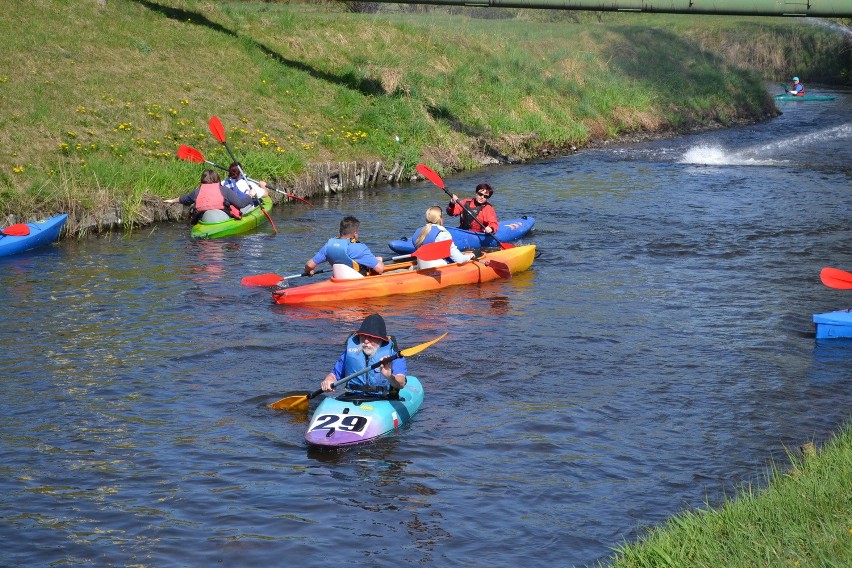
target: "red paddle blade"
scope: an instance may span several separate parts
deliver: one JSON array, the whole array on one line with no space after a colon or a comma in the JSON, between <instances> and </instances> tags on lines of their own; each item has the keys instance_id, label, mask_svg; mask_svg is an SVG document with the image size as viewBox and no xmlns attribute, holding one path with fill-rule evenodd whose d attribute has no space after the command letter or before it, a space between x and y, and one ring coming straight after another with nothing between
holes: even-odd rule
<instances>
[{"instance_id":1,"label":"red paddle blade","mask_svg":"<svg viewBox=\"0 0 852 568\"><path fill-rule=\"evenodd\" d=\"M452 240L445 240L423 245L410 255L413 257L426 261L438 260L450 256L450 251L452 243Z\"/></svg>"},{"instance_id":2,"label":"red paddle blade","mask_svg":"<svg viewBox=\"0 0 852 568\"><path fill-rule=\"evenodd\" d=\"M181 145L178 149L177 153L177 157L185 161L197 163L201 163L205 162L203 154L198 150L192 147L184 145Z\"/></svg>"},{"instance_id":3,"label":"red paddle blade","mask_svg":"<svg viewBox=\"0 0 852 568\"><path fill-rule=\"evenodd\" d=\"M510 249L515 247L515 245L511 243L501 242L500 241L500 246L501 250L505 250Z\"/></svg>"},{"instance_id":4,"label":"red paddle blade","mask_svg":"<svg viewBox=\"0 0 852 568\"><path fill-rule=\"evenodd\" d=\"M25 236L30 234L30 227L25 224L19 223L8 226L1 231L4 235L13 236Z\"/></svg>"},{"instance_id":5,"label":"red paddle blade","mask_svg":"<svg viewBox=\"0 0 852 568\"><path fill-rule=\"evenodd\" d=\"M281 276L273 273L267 273L264 274L255 275L243 277L240 284L247 286L274 286L285 279Z\"/></svg>"},{"instance_id":6,"label":"red paddle blade","mask_svg":"<svg viewBox=\"0 0 852 568\"><path fill-rule=\"evenodd\" d=\"M444 182L438 173L433 170L427 166L423 164L418 164L416 167L416 171L428 179L437 186L443 189L445 188Z\"/></svg>"},{"instance_id":7,"label":"red paddle blade","mask_svg":"<svg viewBox=\"0 0 852 568\"><path fill-rule=\"evenodd\" d=\"M490 268L494 270L497 275L501 278L508 279L512 277L511 271L507 264L499 261L492 260L488 260L487 264Z\"/></svg>"},{"instance_id":8,"label":"red paddle blade","mask_svg":"<svg viewBox=\"0 0 852 568\"><path fill-rule=\"evenodd\" d=\"M847 272L842 270L830 267L824 267L820 273L820 278L823 284L829 287L839 289L852 289L852 273Z\"/></svg>"},{"instance_id":9,"label":"red paddle blade","mask_svg":"<svg viewBox=\"0 0 852 568\"><path fill-rule=\"evenodd\" d=\"M301 202L306 204L311 207L314 207L313 204L306 200L302 198L292 194L286 193L285 195L289 198L294 199Z\"/></svg>"},{"instance_id":10,"label":"red paddle blade","mask_svg":"<svg viewBox=\"0 0 852 568\"><path fill-rule=\"evenodd\" d=\"M225 131L222 123L217 116L213 115L209 121L209 128L212 135L220 142L225 143L226 139L225 136Z\"/></svg>"}]
</instances>

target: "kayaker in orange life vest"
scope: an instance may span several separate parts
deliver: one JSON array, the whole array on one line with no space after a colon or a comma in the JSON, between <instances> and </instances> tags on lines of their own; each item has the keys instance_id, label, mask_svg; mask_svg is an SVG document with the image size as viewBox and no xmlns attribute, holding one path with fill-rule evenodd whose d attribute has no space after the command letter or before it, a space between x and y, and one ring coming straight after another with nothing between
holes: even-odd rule
<instances>
[{"instance_id":1,"label":"kayaker in orange life vest","mask_svg":"<svg viewBox=\"0 0 852 568\"><path fill-rule=\"evenodd\" d=\"M252 198L246 195L236 193L232 189L222 186L218 173L214 170L208 169L201 174L201 185L193 191L177 198L168 199L164 202L170 204L179 202L184 205L193 206L192 218L193 224L197 222L205 212L219 210L231 217L240 218L242 209L253 204Z\"/></svg>"},{"instance_id":2,"label":"kayaker in orange life vest","mask_svg":"<svg viewBox=\"0 0 852 568\"><path fill-rule=\"evenodd\" d=\"M476 188L475 198L467 198L460 200L456 194L452 194L452 199L446 209L447 214L454 216L460 216L460 223L459 228L472 231L493 234L499 229L499 223L495 209L488 202L494 191L488 183L480 183Z\"/></svg>"},{"instance_id":3,"label":"kayaker in orange life vest","mask_svg":"<svg viewBox=\"0 0 852 568\"><path fill-rule=\"evenodd\" d=\"M398 353L395 339L387 334L385 320L378 314L371 314L364 319L357 331L350 335L346 342L345 349L332 370L321 383L322 391L333 391L333 384L345 376L355 373ZM405 359L401 357L385 363L370 371L349 381L346 385L347 390L360 395L369 395L383 398L406 386L407 365Z\"/></svg>"},{"instance_id":4,"label":"kayaker in orange life vest","mask_svg":"<svg viewBox=\"0 0 852 568\"><path fill-rule=\"evenodd\" d=\"M805 89L803 85L797 76L792 77L793 85L789 92L790 95L799 96L805 96Z\"/></svg>"}]
</instances>

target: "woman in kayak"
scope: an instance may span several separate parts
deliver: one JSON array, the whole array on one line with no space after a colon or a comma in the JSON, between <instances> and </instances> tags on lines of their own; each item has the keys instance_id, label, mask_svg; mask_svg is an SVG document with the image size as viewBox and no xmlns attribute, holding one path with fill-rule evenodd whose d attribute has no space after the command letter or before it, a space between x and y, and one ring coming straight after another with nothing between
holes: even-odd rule
<instances>
[{"instance_id":1,"label":"woman in kayak","mask_svg":"<svg viewBox=\"0 0 852 568\"><path fill-rule=\"evenodd\" d=\"M207 169L201 174L201 185L193 191L180 197L164 200L167 204L179 203L192 207L191 220L194 225L203 217L206 212L213 212L220 211L223 215L215 215L216 218L209 217L204 221L215 222L225 221L230 218L241 218L241 214L253 208L253 202L251 198L222 185L218 174L215 170Z\"/></svg>"},{"instance_id":2,"label":"woman in kayak","mask_svg":"<svg viewBox=\"0 0 852 568\"><path fill-rule=\"evenodd\" d=\"M789 92L790 95L799 96L805 96L805 90L803 85L797 76L792 77L793 82L793 86Z\"/></svg>"},{"instance_id":3,"label":"woman in kayak","mask_svg":"<svg viewBox=\"0 0 852 568\"><path fill-rule=\"evenodd\" d=\"M456 194L452 194L452 199L446 209L447 213L452 216L460 216L460 228L477 232L494 233L498 230L499 224L496 211L488 201L495 191L486 183L480 183L476 188L475 197L460 200Z\"/></svg>"},{"instance_id":4,"label":"woman in kayak","mask_svg":"<svg viewBox=\"0 0 852 568\"><path fill-rule=\"evenodd\" d=\"M369 367L385 358L398 354L395 338L388 336L384 319L378 314L371 314L364 319L357 331L351 334L346 341L345 349L332 370L324 379L321 384L322 391L334 391L333 384L340 379ZM354 394L381 397L392 395L406 386L407 365L403 357L399 357L350 380L345 387Z\"/></svg>"},{"instance_id":5,"label":"woman in kayak","mask_svg":"<svg viewBox=\"0 0 852 568\"><path fill-rule=\"evenodd\" d=\"M427 244L449 240L452 242L452 236L443 225L442 214L441 208L437 206L427 208L426 215L427 224L419 230L413 243L416 249ZM474 255L470 253L466 254L461 252L453 242L450 246L450 255L448 259L427 260L417 259L417 269L429 268L446 265L450 262L462 264L474 258Z\"/></svg>"},{"instance_id":6,"label":"woman in kayak","mask_svg":"<svg viewBox=\"0 0 852 568\"><path fill-rule=\"evenodd\" d=\"M241 165L237 162L233 162L229 167L228 172L228 176L223 183L224 186L232 189L237 192L244 194L254 199L259 200L268 195L266 188L266 182L262 181L257 182L249 181L242 170Z\"/></svg>"},{"instance_id":7,"label":"woman in kayak","mask_svg":"<svg viewBox=\"0 0 852 568\"><path fill-rule=\"evenodd\" d=\"M347 279L360 278L369 274L381 274L384 270L383 259L374 255L366 245L358 241L359 220L353 216L346 216L340 221L339 236L331 239L310 259L305 263L304 274L313 275L317 266L323 262L328 262L332 265L333 277L341 279Z\"/></svg>"}]
</instances>

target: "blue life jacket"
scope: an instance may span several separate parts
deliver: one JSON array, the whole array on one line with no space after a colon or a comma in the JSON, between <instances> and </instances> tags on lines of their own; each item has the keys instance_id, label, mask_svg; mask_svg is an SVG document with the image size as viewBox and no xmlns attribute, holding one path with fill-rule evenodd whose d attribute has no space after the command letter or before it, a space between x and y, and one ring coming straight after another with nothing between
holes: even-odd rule
<instances>
[{"instance_id":1,"label":"blue life jacket","mask_svg":"<svg viewBox=\"0 0 852 568\"><path fill-rule=\"evenodd\" d=\"M326 259L331 264L342 264L350 267L362 274L366 275L369 271L369 268L363 267L349 256L348 251L350 243L359 242L346 238L331 238L326 244Z\"/></svg>"},{"instance_id":2,"label":"blue life jacket","mask_svg":"<svg viewBox=\"0 0 852 568\"><path fill-rule=\"evenodd\" d=\"M379 348L368 361L361 349L358 336L353 332L346 341L346 354L344 360L344 376L348 376L374 364L382 359L393 355L398 352L395 339L392 335L389 342ZM384 396L390 394L391 386L388 380L381 372L382 368L378 367L352 379L347 383L346 388L358 394L367 394L379 396Z\"/></svg>"}]
</instances>

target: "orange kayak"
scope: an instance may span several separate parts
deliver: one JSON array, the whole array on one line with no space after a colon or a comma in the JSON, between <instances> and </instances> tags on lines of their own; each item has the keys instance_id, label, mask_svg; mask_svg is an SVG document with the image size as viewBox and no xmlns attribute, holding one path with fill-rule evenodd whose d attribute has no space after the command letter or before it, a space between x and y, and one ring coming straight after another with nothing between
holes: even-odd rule
<instances>
[{"instance_id":1,"label":"orange kayak","mask_svg":"<svg viewBox=\"0 0 852 568\"><path fill-rule=\"evenodd\" d=\"M349 280L330 279L319 283L277 290L273 294L273 301L278 304L297 304L317 302L335 302L379 297L400 294L409 294L459 285L486 282L527 270L533 263L536 245L527 245L486 253L479 259L459 265L454 263L444 266L419 270L408 270L412 263L386 266L384 274Z\"/></svg>"}]
</instances>

